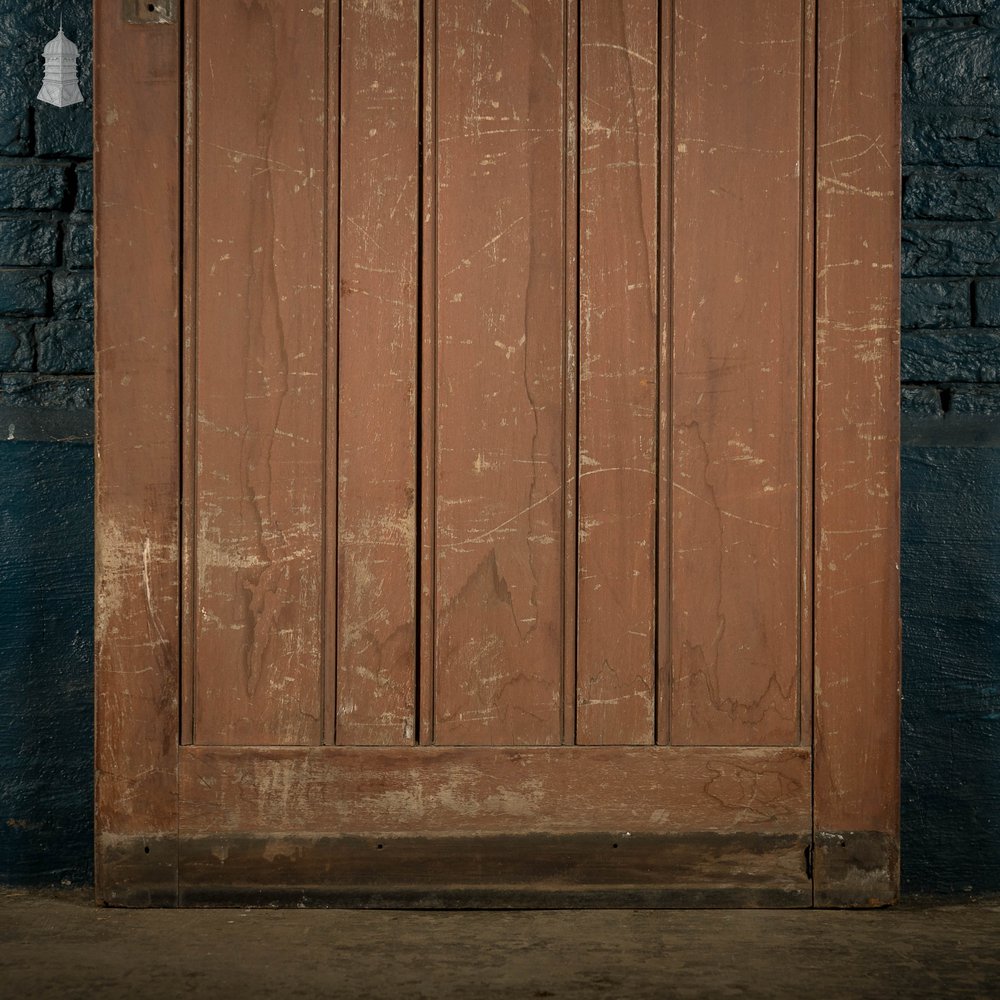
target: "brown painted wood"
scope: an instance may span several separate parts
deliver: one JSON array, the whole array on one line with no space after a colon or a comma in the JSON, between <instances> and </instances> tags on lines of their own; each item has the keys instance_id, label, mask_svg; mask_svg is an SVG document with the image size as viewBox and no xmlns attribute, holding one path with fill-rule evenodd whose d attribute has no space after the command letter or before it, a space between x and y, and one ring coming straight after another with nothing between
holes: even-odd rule
<instances>
[{"instance_id":1,"label":"brown painted wood","mask_svg":"<svg viewBox=\"0 0 1000 1000\"><path fill-rule=\"evenodd\" d=\"M658 5L656 0L628 0L618 5L583 5L581 14L580 279L579 522L577 706L577 743L652 744L654 736L657 417L658 217Z\"/></svg>"},{"instance_id":2,"label":"brown painted wood","mask_svg":"<svg viewBox=\"0 0 1000 1000\"><path fill-rule=\"evenodd\" d=\"M420 472L420 534L418 684L419 716L418 742L429 746L434 740L435 650L437 596L435 581L436 549L436 504L437 339L436 334L437 299L434 293L437 283L437 263L435 250L437 235L437 113L435 98L437 71L437 18L435 0L422 0L421 148L422 154L420 186L421 222L421 251L419 264L420 298L420 341L419 374L421 389L419 422L420 438L418 445Z\"/></svg>"},{"instance_id":3,"label":"brown painted wood","mask_svg":"<svg viewBox=\"0 0 1000 1000\"><path fill-rule=\"evenodd\" d=\"M658 255L657 460L656 614L655 742L666 746L670 741L672 662L672 617L670 611L672 531L672 414L673 248L673 200L674 88L675 63L673 42L676 5L672 0L666 4L661 0L660 11L658 63L659 67L658 228Z\"/></svg>"},{"instance_id":4,"label":"brown painted wood","mask_svg":"<svg viewBox=\"0 0 1000 1000\"><path fill-rule=\"evenodd\" d=\"M195 648L185 652L186 669L194 670L194 739L201 743L274 744L316 743L320 739L322 542L323 536L325 277L324 256L326 54L323 7L291 6L274 0L249 6L237 0L200 4L196 26L199 64L198 139L192 182L198 186L198 234L196 244L195 384L190 388L195 419L195 509L190 512L195 548Z\"/></svg>"},{"instance_id":5,"label":"brown painted wood","mask_svg":"<svg viewBox=\"0 0 1000 1000\"><path fill-rule=\"evenodd\" d=\"M342 4L341 218L339 360L339 567L338 577L337 742L341 744L409 744L415 737L417 559L416 488L417 269L419 192L419 2L409 0L376 6L357 0Z\"/></svg>"},{"instance_id":6,"label":"brown painted wood","mask_svg":"<svg viewBox=\"0 0 1000 1000\"><path fill-rule=\"evenodd\" d=\"M823 905L868 905L893 901L898 891L899 777L899 626L898 337L900 106L900 8L896 0L875 7L863 0L819 0L817 220L816 410L815 751L816 903ZM853 843L859 834L869 845L856 864L840 864L841 842ZM881 858L872 858L872 845L881 845Z\"/></svg>"},{"instance_id":7,"label":"brown painted wood","mask_svg":"<svg viewBox=\"0 0 1000 1000\"><path fill-rule=\"evenodd\" d=\"M801 92L803 109L800 162L802 189L800 240L801 277L800 284L800 312L801 340L799 356L800 382L800 403L799 444L800 449L799 558L799 640L798 743L812 746L813 634L813 589L814 569L813 518L815 487L814 390L815 340L815 259L816 255L815 172L817 154L816 139L816 73L817 19L816 0L804 0L803 47Z\"/></svg>"},{"instance_id":8,"label":"brown painted wood","mask_svg":"<svg viewBox=\"0 0 1000 1000\"><path fill-rule=\"evenodd\" d=\"M567 834L615 830L635 833L760 831L798 834L810 828L810 752L803 748L574 747L260 748L184 747L180 755L181 834L266 832L270 834L409 835L415 836L532 833Z\"/></svg>"},{"instance_id":9,"label":"brown painted wood","mask_svg":"<svg viewBox=\"0 0 1000 1000\"><path fill-rule=\"evenodd\" d=\"M324 115L326 163L324 216L326 240L323 252L325 259L324 413L323 526L323 572L321 602L322 624L321 717L320 742L332 745L337 740L339 654L341 638L339 611L343 594L340 584L340 446L340 431L341 251L341 208L343 179L341 157L344 103L341 98L343 67L342 39L344 14L342 0L326 0L324 23L326 58L326 105Z\"/></svg>"},{"instance_id":10,"label":"brown painted wood","mask_svg":"<svg viewBox=\"0 0 1000 1000\"><path fill-rule=\"evenodd\" d=\"M118 0L98 0L94 7L97 262L96 435L96 868L98 899L111 901L134 884L142 886L140 903L166 901L176 896L177 762L179 663L178 553L180 468L179 371L180 160L180 32L171 26L155 31L123 24ZM168 838L154 857L144 853L127 880L112 865L116 844L123 838L153 839Z\"/></svg>"},{"instance_id":11,"label":"brown painted wood","mask_svg":"<svg viewBox=\"0 0 1000 1000\"><path fill-rule=\"evenodd\" d=\"M564 252L564 316L565 336L563 438L564 461L563 526L563 574L564 586L563 621L562 744L572 745L576 743L577 635L578 611L577 590L570 591L571 582L577 579L578 553L578 449L579 367L578 363L579 317L579 234L580 76L580 26L579 5L571 0L567 0L564 80L565 108L564 131L565 157Z\"/></svg>"},{"instance_id":12,"label":"brown painted wood","mask_svg":"<svg viewBox=\"0 0 1000 1000\"><path fill-rule=\"evenodd\" d=\"M680 744L784 744L798 740L799 635L800 317L801 291L803 6L801 0L748 0L735 6L677 0L674 27L673 247L670 632L672 656L671 741Z\"/></svg>"},{"instance_id":13,"label":"brown painted wood","mask_svg":"<svg viewBox=\"0 0 1000 1000\"><path fill-rule=\"evenodd\" d=\"M434 256L434 284L424 292L435 297L435 532L434 741L441 744L553 744L562 739L563 513L564 211L564 1L546 0L529 6L489 0L473 7L455 0L436 2L435 149L436 240L424 252Z\"/></svg>"},{"instance_id":14,"label":"brown painted wood","mask_svg":"<svg viewBox=\"0 0 1000 1000\"><path fill-rule=\"evenodd\" d=\"M873 905L893 899L898 881L895 366L898 197L898 10L875 20L861 0L820 0L817 74L814 0L755 0L736 6L662 2L500 4L397 0L372 8L356 0L293 9L274 0L185 5L185 143L179 147L181 56L177 27L123 27L118 3L98 4L98 871L100 899L124 905L232 902L427 906L808 904L808 843L819 905ZM816 176L816 438L813 446L812 211Z\"/></svg>"}]
</instances>

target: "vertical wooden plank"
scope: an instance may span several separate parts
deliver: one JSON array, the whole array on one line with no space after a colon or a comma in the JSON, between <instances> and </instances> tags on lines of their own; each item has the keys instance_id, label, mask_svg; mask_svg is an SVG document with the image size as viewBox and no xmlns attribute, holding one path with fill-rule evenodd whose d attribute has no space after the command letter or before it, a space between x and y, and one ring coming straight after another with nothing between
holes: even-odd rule
<instances>
[{"instance_id":1,"label":"vertical wooden plank","mask_svg":"<svg viewBox=\"0 0 1000 1000\"><path fill-rule=\"evenodd\" d=\"M420 382L421 386L418 451L420 474L420 550L418 654L418 742L426 746L433 743L435 712L436 559L437 295L437 132L437 0L421 0L421 133L422 167L420 183L421 226L420 281L419 305L421 322L419 352Z\"/></svg>"},{"instance_id":2,"label":"vertical wooden plank","mask_svg":"<svg viewBox=\"0 0 1000 1000\"><path fill-rule=\"evenodd\" d=\"M678 0L675 24L673 302L673 467L671 560L672 742L681 744L784 745L798 739L799 630L799 518L801 130L802 0L748 0L735 6Z\"/></svg>"},{"instance_id":3,"label":"vertical wooden plank","mask_svg":"<svg viewBox=\"0 0 1000 1000\"><path fill-rule=\"evenodd\" d=\"M324 6L297 6L270 0L249 6L237 0L218 0L199 9L198 198L195 473L198 477L194 518L197 599L195 647L194 739L205 744L312 744L320 739L324 430L324 248L326 64Z\"/></svg>"},{"instance_id":4,"label":"vertical wooden plank","mask_svg":"<svg viewBox=\"0 0 1000 1000\"><path fill-rule=\"evenodd\" d=\"M657 409L658 425L656 603L656 730L656 744L665 745L670 741L671 698L671 660L672 624L670 608L670 596L672 537L672 437L673 415L672 392L673 348L673 221L674 73L675 64L674 41L675 0L660 0L659 71L659 120L658 321L658 384Z\"/></svg>"},{"instance_id":5,"label":"vertical wooden plank","mask_svg":"<svg viewBox=\"0 0 1000 1000\"><path fill-rule=\"evenodd\" d=\"M478 744L544 744L561 742L563 649L563 531L564 201L564 1L548 0L528 5L489 0L475 5L439 0L437 5L436 238L436 532L435 742Z\"/></svg>"},{"instance_id":6,"label":"vertical wooden plank","mask_svg":"<svg viewBox=\"0 0 1000 1000\"><path fill-rule=\"evenodd\" d=\"M196 439L195 387L196 383L196 319L198 202L197 167L198 139L198 6L195 0L185 0L183 19L183 115L181 241L182 340L181 381L181 476L180 557L181 561L180 614L181 743L190 745L194 739L194 696L195 686L194 651L197 620L196 606L197 598L195 555L195 534L191 529L196 503L197 488L195 443Z\"/></svg>"},{"instance_id":7,"label":"vertical wooden plank","mask_svg":"<svg viewBox=\"0 0 1000 1000\"><path fill-rule=\"evenodd\" d=\"M898 435L898 364L900 13L898 0L876 5L860 0L819 0L817 215L816 535L814 744L815 750L815 901L821 905L875 905L893 901L898 893L899 728Z\"/></svg>"},{"instance_id":8,"label":"vertical wooden plank","mask_svg":"<svg viewBox=\"0 0 1000 1000\"><path fill-rule=\"evenodd\" d=\"M416 627L416 474L417 252L419 152L419 2L398 0L373 6L365 0L343 2L342 44L341 207L339 362L339 646L337 669L337 743L383 745L413 743L415 735Z\"/></svg>"},{"instance_id":9,"label":"vertical wooden plank","mask_svg":"<svg viewBox=\"0 0 1000 1000\"><path fill-rule=\"evenodd\" d=\"M802 75L803 122L800 159L802 199L802 221L800 230L801 288L800 324L801 328L800 367L801 402L799 431L800 461L800 527L799 576L800 600L799 652L799 720L798 743L808 747L812 744L813 636L813 600L814 548L813 544L815 375L815 304L816 98L816 0L803 0L804 17L803 30Z\"/></svg>"},{"instance_id":10,"label":"vertical wooden plank","mask_svg":"<svg viewBox=\"0 0 1000 1000\"><path fill-rule=\"evenodd\" d=\"M563 580L564 596L563 619L562 744L574 745L576 741L577 614L576 592L572 582L576 580L578 560L578 421L579 207L580 98L579 89L580 22L578 0L565 0L566 18L564 45L565 60L564 73L565 114L563 126L565 139L565 199L563 221L564 247L564 317L565 339L563 432L564 442Z\"/></svg>"},{"instance_id":11,"label":"vertical wooden plank","mask_svg":"<svg viewBox=\"0 0 1000 1000\"><path fill-rule=\"evenodd\" d=\"M577 682L577 742L583 744L640 744L653 742L657 424L658 0L624 0L619 4L583 4L581 9L580 292L578 663Z\"/></svg>"},{"instance_id":12,"label":"vertical wooden plank","mask_svg":"<svg viewBox=\"0 0 1000 1000\"><path fill-rule=\"evenodd\" d=\"M95 5L95 88L97 256L96 573L96 869L98 898L105 903L169 904L176 901L179 614L178 580L179 489L180 121L180 30L174 25L153 30L125 25L119 0L99 0Z\"/></svg>"},{"instance_id":13,"label":"vertical wooden plank","mask_svg":"<svg viewBox=\"0 0 1000 1000\"><path fill-rule=\"evenodd\" d=\"M341 639L339 613L341 594L339 583L339 493L339 428L340 408L339 389L341 193L341 138L342 126L341 75L343 3L339 0L326 0L326 85L325 140L326 157L324 210L326 230L324 253L325 336L324 341L324 415L323 524L322 643L321 742L329 746L337 741L339 649Z\"/></svg>"}]
</instances>

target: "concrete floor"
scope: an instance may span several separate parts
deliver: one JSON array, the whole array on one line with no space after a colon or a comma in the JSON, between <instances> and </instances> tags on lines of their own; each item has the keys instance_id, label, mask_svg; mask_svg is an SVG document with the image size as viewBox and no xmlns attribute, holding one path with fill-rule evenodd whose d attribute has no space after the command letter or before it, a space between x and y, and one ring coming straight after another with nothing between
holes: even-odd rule
<instances>
[{"instance_id":1,"label":"concrete floor","mask_svg":"<svg viewBox=\"0 0 1000 1000\"><path fill-rule=\"evenodd\" d=\"M377 912L274 910L121 911L95 908L80 894L44 895L0 890L0 996L33 998L281 997L441 999L452 998L729 998L894 998L1000 997L1000 898L959 904L911 903L889 912L708 911Z\"/></svg>"}]
</instances>

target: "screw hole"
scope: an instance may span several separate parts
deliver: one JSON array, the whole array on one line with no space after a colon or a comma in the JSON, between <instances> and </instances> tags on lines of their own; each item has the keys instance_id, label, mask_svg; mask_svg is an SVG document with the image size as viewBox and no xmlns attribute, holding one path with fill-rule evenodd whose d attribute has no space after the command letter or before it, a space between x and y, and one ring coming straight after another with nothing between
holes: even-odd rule
<instances>
[{"instance_id":1,"label":"screw hole","mask_svg":"<svg viewBox=\"0 0 1000 1000\"><path fill-rule=\"evenodd\" d=\"M148 3L147 8L148 12L152 13L156 13L156 5L153 3Z\"/></svg>"},{"instance_id":2,"label":"screw hole","mask_svg":"<svg viewBox=\"0 0 1000 1000\"><path fill-rule=\"evenodd\" d=\"M378 850L382 850L385 846L381 843L377 843L376 848Z\"/></svg>"},{"instance_id":3,"label":"screw hole","mask_svg":"<svg viewBox=\"0 0 1000 1000\"><path fill-rule=\"evenodd\" d=\"M149 846L145 846L144 848L144 852L145 854L149 854L150 852L150 848Z\"/></svg>"},{"instance_id":4,"label":"screw hole","mask_svg":"<svg viewBox=\"0 0 1000 1000\"><path fill-rule=\"evenodd\" d=\"M615 843L612 843L612 848L616 848L615 849L619 846L617 842L613 842Z\"/></svg>"}]
</instances>

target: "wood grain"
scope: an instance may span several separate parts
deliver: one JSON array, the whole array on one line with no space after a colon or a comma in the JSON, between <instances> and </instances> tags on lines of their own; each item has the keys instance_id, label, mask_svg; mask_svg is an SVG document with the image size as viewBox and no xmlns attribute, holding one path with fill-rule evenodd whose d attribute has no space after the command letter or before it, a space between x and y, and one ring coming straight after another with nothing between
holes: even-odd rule
<instances>
[{"instance_id":1,"label":"wood grain","mask_svg":"<svg viewBox=\"0 0 1000 1000\"><path fill-rule=\"evenodd\" d=\"M338 591L337 742L341 744L408 744L415 739L417 516L416 480L417 278L419 145L419 4L414 0L372 5L362 0L342 4L342 71L340 231Z\"/></svg>"},{"instance_id":2,"label":"wood grain","mask_svg":"<svg viewBox=\"0 0 1000 1000\"><path fill-rule=\"evenodd\" d=\"M883 844L881 863L849 868L816 864L816 901L836 905L892 901L898 892L899 770L899 626L898 339L900 104L900 8L896 0L875 8L861 0L819 0L817 219L817 274L815 680L815 825L817 834L851 839L852 830L866 834L869 842Z\"/></svg>"},{"instance_id":3,"label":"wood grain","mask_svg":"<svg viewBox=\"0 0 1000 1000\"><path fill-rule=\"evenodd\" d=\"M674 204L673 194L674 90L674 26L676 4L660 4L659 47L659 106L658 259L657 484L656 589L656 615L655 742L666 746L670 741L672 666L672 616L670 612L672 532L672 438L673 416L672 388L673 286L673 226Z\"/></svg>"},{"instance_id":4,"label":"wood grain","mask_svg":"<svg viewBox=\"0 0 1000 1000\"><path fill-rule=\"evenodd\" d=\"M437 8L436 137L436 227L434 253L436 318L435 505L435 597L434 740L443 744L547 744L560 742L562 722L563 527L564 201L564 5L561 0L544 0L529 7L492 0L471 7L453 0L438 0Z\"/></svg>"},{"instance_id":5,"label":"wood grain","mask_svg":"<svg viewBox=\"0 0 1000 1000\"><path fill-rule=\"evenodd\" d=\"M436 438L437 416L437 342L436 333L437 299L434 293L437 283L437 111L435 98L437 73L437 0L425 0L422 4L421 129L421 166L420 189L421 220L419 365L420 399L418 455L420 472L420 540L418 654L418 743L430 745L434 738L435 651L437 594L435 578L436 554Z\"/></svg>"},{"instance_id":6,"label":"wood grain","mask_svg":"<svg viewBox=\"0 0 1000 1000\"><path fill-rule=\"evenodd\" d=\"M672 741L679 744L776 745L797 741L799 668L800 288L803 8L801 0L748 0L735 6L678 0L674 25L673 301L671 563Z\"/></svg>"},{"instance_id":7,"label":"wood grain","mask_svg":"<svg viewBox=\"0 0 1000 1000\"><path fill-rule=\"evenodd\" d=\"M340 905L365 907L498 908L533 906L585 907L666 906L808 906L812 896L805 863L806 838L802 835L765 833L645 835L611 831L597 834L442 837L207 836L182 839L180 894L185 905L239 902L250 905Z\"/></svg>"},{"instance_id":8,"label":"wood grain","mask_svg":"<svg viewBox=\"0 0 1000 1000\"><path fill-rule=\"evenodd\" d=\"M147 852L131 880L159 888L154 896L176 894L177 756L179 669L179 524L180 464L179 441L180 163L179 159L181 48L178 29L151 30L124 25L118 0L99 0L95 5L95 98L97 259L96 426L96 692L96 871L98 899L108 900L127 888L110 863L119 838L167 839L165 849L151 858Z\"/></svg>"},{"instance_id":9,"label":"wood grain","mask_svg":"<svg viewBox=\"0 0 1000 1000\"><path fill-rule=\"evenodd\" d=\"M655 0L628 0L618 5L583 5L581 17L580 261L578 635L576 742L583 744L641 744L653 742L657 430L658 204L658 9Z\"/></svg>"},{"instance_id":10,"label":"wood grain","mask_svg":"<svg viewBox=\"0 0 1000 1000\"><path fill-rule=\"evenodd\" d=\"M563 578L564 582L563 623L562 742L567 746L576 744L577 634L578 610L575 589L569 590L577 576L578 556L578 482L579 288L579 230L580 76L579 71L580 29L579 4L566 0L564 85L565 101L564 138L565 150L564 263L564 356L563 467L564 486L563 505Z\"/></svg>"},{"instance_id":11,"label":"wood grain","mask_svg":"<svg viewBox=\"0 0 1000 1000\"><path fill-rule=\"evenodd\" d=\"M847 1L755 0L738 5L630 0L607 4L343 0L305 9L271 0L187 3L186 186L179 165L181 53L177 27L125 27L115 0L96 6L98 174L97 763L98 898L120 904L337 901L351 905L636 905L809 902L804 850L812 834L817 905L875 905L894 900L898 885L898 388L899 6ZM811 201L816 181L816 482L812 493ZM814 24L818 26L818 121L811 121ZM653 716L653 642L660 643L659 718ZM815 502L815 633L810 626L813 498ZM186 618L179 608L178 542L184 541ZM815 642L815 700L803 675ZM186 322L182 414L180 320Z\"/></svg>"},{"instance_id":12,"label":"wood grain","mask_svg":"<svg viewBox=\"0 0 1000 1000\"><path fill-rule=\"evenodd\" d=\"M704 748L604 747L222 748L184 747L181 752L181 834L266 832L270 834L413 835L541 833L562 834L616 831L639 833L760 830L775 833L801 833L810 827L810 751L802 748Z\"/></svg>"},{"instance_id":13,"label":"wood grain","mask_svg":"<svg viewBox=\"0 0 1000 1000\"><path fill-rule=\"evenodd\" d=\"M324 253L326 56L323 7L301 8L270 0L248 6L240 0L221 0L200 7L198 15L198 144L194 182L198 185L198 219L194 411L196 496L191 529L195 534L195 643L186 667L195 671L194 736L198 743L295 744L319 741L321 674L325 339Z\"/></svg>"}]
</instances>

